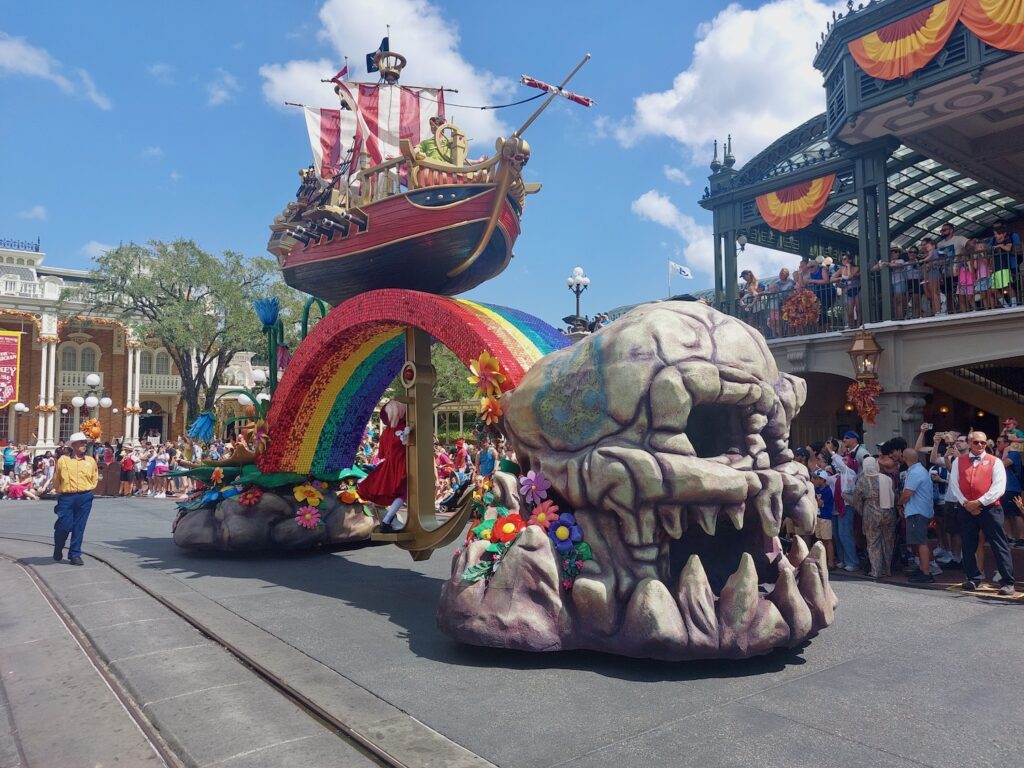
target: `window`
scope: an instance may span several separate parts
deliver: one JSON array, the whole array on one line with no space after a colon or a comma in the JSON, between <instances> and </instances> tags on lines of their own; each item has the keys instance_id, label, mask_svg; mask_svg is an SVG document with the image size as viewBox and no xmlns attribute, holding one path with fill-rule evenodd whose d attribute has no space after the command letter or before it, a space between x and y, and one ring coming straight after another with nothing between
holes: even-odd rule
<instances>
[{"instance_id":1,"label":"window","mask_svg":"<svg viewBox=\"0 0 1024 768\"><path fill-rule=\"evenodd\" d=\"M65 371L73 371L77 370L77 351L74 346L66 345L62 348L61 355L61 368Z\"/></svg>"},{"instance_id":2,"label":"window","mask_svg":"<svg viewBox=\"0 0 1024 768\"><path fill-rule=\"evenodd\" d=\"M79 360L80 366L80 370L85 371L97 371L97 358L96 351L90 347L83 347L80 351Z\"/></svg>"},{"instance_id":3,"label":"window","mask_svg":"<svg viewBox=\"0 0 1024 768\"><path fill-rule=\"evenodd\" d=\"M6 438L9 433L10 420L13 410L13 403L0 410L0 435Z\"/></svg>"},{"instance_id":4,"label":"window","mask_svg":"<svg viewBox=\"0 0 1024 768\"><path fill-rule=\"evenodd\" d=\"M151 352L147 351L142 351L140 361L140 373L144 375L153 373L153 356Z\"/></svg>"},{"instance_id":5,"label":"window","mask_svg":"<svg viewBox=\"0 0 1024 768\"><path fill-rule=\"evenodd\" d=\"M56 438L60 441L66 441L74 431L74 407L69 403L65 403L60 406L58 437Z\"/></svg>"},{"instance_id":6,"label":"window","mask_svg":"<svg viewBox=\"0 0 1024 768\"><path fill-rule=\"evenodd\" d=\"M156 355L155 364L155 370L156 374L162 374L166 375L170 373L170 359L168 354L164 352L160 352Z\"/></svg>"}]
</instances>

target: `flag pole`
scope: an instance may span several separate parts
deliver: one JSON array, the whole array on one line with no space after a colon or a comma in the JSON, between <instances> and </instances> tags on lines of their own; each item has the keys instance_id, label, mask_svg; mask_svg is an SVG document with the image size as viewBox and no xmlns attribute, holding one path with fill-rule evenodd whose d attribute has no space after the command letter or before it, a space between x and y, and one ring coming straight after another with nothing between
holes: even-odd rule
<instances>
[{"instance_id":1,"label":"flag pole","mask_svg":"<svg viewBox=\"0 0 1024 768\"><path fill-rule=\"evenodd\" d=\"M514 132L513 136L520 137L535 120L559 94L558 91L561 91L591 57L591 53L587 53L583 58L560 84L557 91L551 93L548 98L543 103L526 121L521 127Z\"/></svg>"}]
</instances>

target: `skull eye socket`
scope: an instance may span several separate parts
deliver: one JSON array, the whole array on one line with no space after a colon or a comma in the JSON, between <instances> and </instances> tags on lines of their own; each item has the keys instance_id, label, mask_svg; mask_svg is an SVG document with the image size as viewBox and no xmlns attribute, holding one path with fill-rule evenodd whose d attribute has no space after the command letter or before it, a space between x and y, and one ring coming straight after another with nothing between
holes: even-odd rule
<instances>
[{"instance_id":1,"label":"skull eye socket","mask_svg":"<svg viewBox=\"0 0 1024 768\"><path fill-rule=\"evenodd\" d=\"M698 404L692 407L687 422L686 432L696 453L699 458L710 458L724 455L731 449L737 449L743 447L745 434L742 428L742 416L740 408L736 405L716 404Z\"/></svg>"}]
</instances>

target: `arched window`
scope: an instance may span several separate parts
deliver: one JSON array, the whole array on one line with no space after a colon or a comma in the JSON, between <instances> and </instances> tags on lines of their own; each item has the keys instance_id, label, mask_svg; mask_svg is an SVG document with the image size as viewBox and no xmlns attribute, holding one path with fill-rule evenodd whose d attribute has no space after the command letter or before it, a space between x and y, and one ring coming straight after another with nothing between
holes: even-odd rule
<instances>
[{"instance_id":1,"label":"arched window","mask_svg":"<svg viewBox=\"0 0 1024 768\"><path fill-rule=\"evenodd\" d=\"M81 371L97 371L97 358L96 351L91 347L86 346L81 348L79 355L79 363Z\"/></svg>"},{"instance_id":2,"label":"arched window","mask_svg":"<svg viewBox=\"0 0 1024 768\"><path fill-rule=\"evenodd\" d=\"M168 353L160 351L162 352L157 353L155 360L155 374L162 374L166 375L170 373L170 359Z\"/></svg>"},{"instance_id":3,"label":"arched window","mask_svg":"<svg viewBox=\"0 0 1024 768\"><path fill-rule=\"evenodd\" d=\"M151 352L147 351L142 351L140 361L140 373L144 375L153 373L153 356Z\"/></svg>"},{"instance_id":4,"label":"arched window","mask_svg":"<svg viewBox=\"0 0 1024 768\"><path fill-rule=\"evenodd\" d=\"M61 368L65 371L77 371L77 349L72 345L66 344L62 347L61 354Z\"/></svg>"}]
</instances>

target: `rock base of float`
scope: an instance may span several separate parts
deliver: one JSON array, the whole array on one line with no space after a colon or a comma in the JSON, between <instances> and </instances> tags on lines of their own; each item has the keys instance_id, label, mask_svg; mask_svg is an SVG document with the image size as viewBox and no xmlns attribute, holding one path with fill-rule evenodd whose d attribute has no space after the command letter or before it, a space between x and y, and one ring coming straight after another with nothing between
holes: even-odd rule
<instances>
[{"instance_id":1,"label":"rock base of float","mask_svg":"<svg viewBox=\"0 0 1024 768\"><path fill-rule=\"evenodd\" d=\"M297 550L368 540L376 522L374 518L366 515L362 505L344 505L331 493L326 494L320 506L321 524L311 530L298 525L294 519L300 503L295 500L289 487L287 495L267 490L254 506L241 505L235 496L220 502L214 507L189 511L178 522L173 534L174 543L183 548L203 550L240 552L252 551Z\"/></svg>"},{"instance_id":2,"label":"rock base of float","mask_svg":"<svg viewBox=\"0 0 1024 768\"><path fill-rule=\"evenodd\" d=\"M699 557L693 555L670 585L653 577L638 582L630 593L620 594L613 570L594 561L586 562L571 591L562 586L555 546L541 528L527 527L490 579L469 583L462 579L463 572L480 562L489 542L475 540L453 556L451 577L444 583L437 615L438 628L457 641L473 645L537 652L564 650L591 650L632 657L674 661L714 658L748 658L799 645L833 623L838 601L830 586L824 550L820 543L809 549L801 542L775 564L778 575L767 596L761 593L752 558L745 554L717 596L712 589Z\"/></svg>"}]
</instances>

